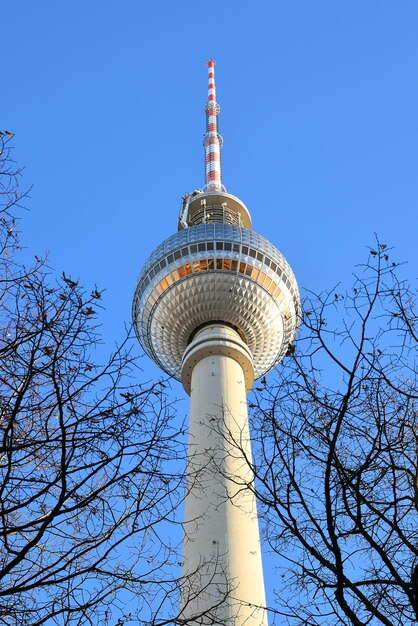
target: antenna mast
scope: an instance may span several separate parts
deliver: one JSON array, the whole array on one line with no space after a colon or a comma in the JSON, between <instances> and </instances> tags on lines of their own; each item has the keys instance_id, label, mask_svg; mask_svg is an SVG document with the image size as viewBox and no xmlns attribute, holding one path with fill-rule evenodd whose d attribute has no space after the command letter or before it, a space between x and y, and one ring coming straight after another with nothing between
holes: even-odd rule
<instances>
[{"instance_id":1,"label":"antenna mast","mask_svg":"<svg viewBox=\"0 0 418 626\"><path fill-rule=\"evenodd\" d=\"M221 150L223 143L223 139L218 130L217 117L220 111L220 107L216 100L215 75L215 60L208 60L208 98L206 106L206 132L203 143L205 150L205 186L204 191L209 192L227 191L222 184L221 175Z\"/></svg>"}]
</instances>

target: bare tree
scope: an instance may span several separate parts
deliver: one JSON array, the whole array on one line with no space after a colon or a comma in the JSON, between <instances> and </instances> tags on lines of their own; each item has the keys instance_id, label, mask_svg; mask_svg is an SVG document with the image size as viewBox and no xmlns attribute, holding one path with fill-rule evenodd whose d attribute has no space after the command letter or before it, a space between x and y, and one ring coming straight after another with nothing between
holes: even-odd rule
<instances>
[{"instance_id":1,"label":"bare tree","mask_svg":"<svg viewBox=\"0 0 418 626\"><path fill-rule=\"evenodd\" d=\"M255 452L254 470L260 514L264 521L264 537L280 568L276 588L277 604L271 609L280 624L319 626L339 624L401 626L416 623L418 619L418 484L417 462L418 442L417 324L416 294L398 275L403 271L393 262L387 246L377 241L365 264L357 268L352 289L342 295L339 289L317 295L309 294L304 303L304 316L298 341L278 368L272 386L263 379L252 405Z\"/></svg>"},{"instance_id":2,"label":"bare tree","mask_svg":"<svg viewBox=\"0 0 418 626\"><path fill-rule=\"evenodd\" d=\"M65 275L55 281L40 258L31 268L21 265L14 208L22 201L18 189L19 170L14 165L10 151L11 132L0 133L0 192L1 196L0 225L0 526L0 624L15 625L124 623L124 605L131 599L143 622L151 619L160 598L176 591L175 580L170 578L172 561L178 559L165 528L180 498L177 487L182 480L178 462L184 450L172 422L172 410L162 382L140 384L140 367L130 350L129 339L101 365L96 362L104 351L100 344L97 317L101 296L97 288L87 294L76 281Z\"/></svg>"}]
</instances>

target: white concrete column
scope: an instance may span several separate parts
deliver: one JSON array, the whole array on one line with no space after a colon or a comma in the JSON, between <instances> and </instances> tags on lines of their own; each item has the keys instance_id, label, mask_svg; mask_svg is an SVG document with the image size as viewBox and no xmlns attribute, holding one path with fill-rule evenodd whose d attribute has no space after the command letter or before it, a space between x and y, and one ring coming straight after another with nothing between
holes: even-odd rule
<instances>
[{"instance_id":1,"label":"white concrete column","mask_svg":"<svg viewBox=\"0 0 418 626\"><path fill-rule=\"evenodd\" d=\"M199 331L185 352L182 367L182 382L190 397L190 413L187 492L185 506L185 534L183 550L183 583L181 597L182 618L192 625L249 626L266 626L265 596L255 498L250 488L253 478L250 467L251 453L248 423L246 393L253 384L253 367L251 353L236 331L226 325L211 324Z\"/></svg>"}]
</instances>

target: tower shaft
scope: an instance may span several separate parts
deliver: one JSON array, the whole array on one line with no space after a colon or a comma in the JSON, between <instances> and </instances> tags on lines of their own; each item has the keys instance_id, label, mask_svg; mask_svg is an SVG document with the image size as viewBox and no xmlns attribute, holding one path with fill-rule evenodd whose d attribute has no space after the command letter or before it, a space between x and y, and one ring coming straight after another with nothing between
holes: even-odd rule
<instances>
[{"instance_id":1,"label":"tower shaft","mask_svg":"<svg viewBox=\"0 0 418 626\"><path fill-rule=\"evenodd\" d=\"M224 626L266 626L265 597L256 504L252 488L251 451L247 413L246 390L253 382L253 370L251 353L236 331L223 324L211 324L199 331L186 351L183 362L183 372L186 379L187 370L191 370L189 440L188 461L188 481L185 508L185 534L183 550L183 584L180 616L193 626L214 624Z\"/></svg>"}]
</instances>

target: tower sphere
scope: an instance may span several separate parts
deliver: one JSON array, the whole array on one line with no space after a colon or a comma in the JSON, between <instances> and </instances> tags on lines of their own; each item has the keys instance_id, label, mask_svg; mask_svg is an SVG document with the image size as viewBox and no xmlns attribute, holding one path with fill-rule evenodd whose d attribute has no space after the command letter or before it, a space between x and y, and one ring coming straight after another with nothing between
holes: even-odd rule
<instances>
[{"instance_id":1,"label":"tower sphere","mask_svg":"<svg viewBox=\"0 0 418 626\"><path fill-rule=\"evenodd\" d=\"M225 220L239 223L243 221L241 214L236 212L235 197L231 202L226 193L209 194L198 193L188 207L188 220L196 220L196 205L205 207L199 223L183 228L160 244L145 262L138 279L133 304L133 318L137 335L144 350L162 369L175 378L180 379L182 359L188 344L198 329L211 322L224 322L237 330L252 354L255 378L260 377L272 368L287 351L296 334L300 304L296 280L288 263L276 247L265 238L251 230ZM222 222L219 212L223 209Z\"/></svg>"}]
</instances>

